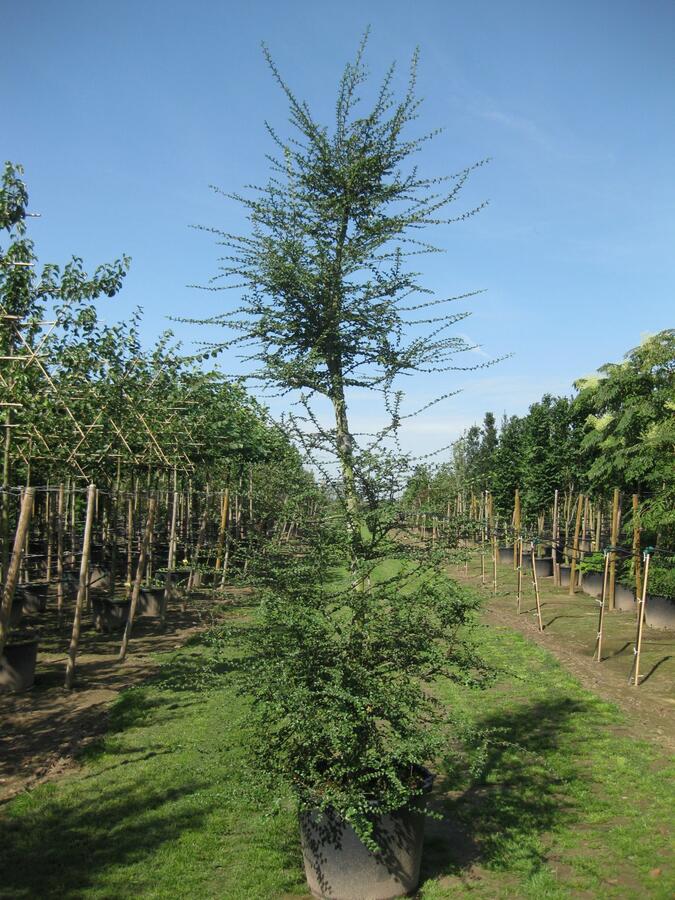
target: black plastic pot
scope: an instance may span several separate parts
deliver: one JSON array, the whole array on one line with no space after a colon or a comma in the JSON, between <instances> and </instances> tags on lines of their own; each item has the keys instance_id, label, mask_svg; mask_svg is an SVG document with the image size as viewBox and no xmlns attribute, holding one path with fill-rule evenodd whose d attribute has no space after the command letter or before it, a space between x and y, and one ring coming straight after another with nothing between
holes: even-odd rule
<instances>
[{"instance_id":1,"label":"black plastic pot","mask_svg":"<svg viewBox=\"0 0 675 900\"><path fill-rule=\"evenodd\" d=\"M582 587L583 592L594 598L599 598L602 596L603 582L604 574L599 572L588 572L583 574L581 587Z\"/></svg>"},{"instance_id":2,"label":"black plastic pot","mask_svg":"<svg viewBox=\"0 0 675 900\"><path fill-rule=\"evenodd\" d=\"M335 813L301 812L300 817L300 833L306 878L313 897L335 900L389 900L412 893L418 886L423 847L426 799L420 796L412 808L400 810L377 818L374 837L380 848L380 853L375 854L363 844L351 826ZM431 790L433 776L425 774L425 793Z\"/></svg>"},{"instance_id":3,"label":"black plastic pot","mask_svg":"<svg viewBox=\"0 0 675 900\"><path fill-rule=\"evenodd\" d=\"M633 612L635 609L635 593L632 589L622 584L617 582L615 586L614 605L614 609L620 611L626 611Z\"/></svg>"},{"instance_id":4,"label":"black plastic pot","mask_svg":"<svg viewBox=\"0 0 675 900\"><path fill-rule=\"evenodd\" d=\"M157 617L161 616L165 595L165 588L161 587L141 587L136 613L138 616L151 617Z\"/></svg>"},{"instance_id":5,"label":"black plastic pot","mask_svg":"<svg viewBox=\"0 0 675 900\"><path fill-rule=\"evenodd\" d=\"M535 566L537 577L542 578L551 577L553 574L553 562L552 557L535 557ZM530 559L530 569L531 567L531 557Z\"/></svg>"},{"instance_id":6,"label":"black plastic pot","mask_svg":"<svg viewBox=\"0 0 675 900\"><path fill-rule=\"evenodd\" d=\"M570 581L571 569L571 565L561 564L559 568L560 572L560 587L569 587Z\"/></svg>"},{"instance_id":7,"label":"black plastic pot","mask_svg":"<svg viewBox=\"0 0 675 900\"><path fill-rule=\"evenodd\" d=\"M24 612L23 605L23 596L17 589L12 600L12 605L10 611L9 624L11 631L17 628L23 617Z\"/></svg>"},{"instance_id":8,"label":"black plastic pot","mask_svg":"<svg viewBox=\"0 0 675 900\"><path fill-rule=\"evenodd\" d=\"M513 565L513 547L498 547L498 559L499 563L507 565Z\"/></svg>"},{"instance_id":9,"label":"black plastic pot","mask_svg":"<svg viewBox=\"0 0 675 900\"><path fill-rule=\"evenodd\" d=\"M89 578L88 585L90 590L109 592L110 590L110 572L98 566L92 566L89 573Z\"/></svg>"},{"instance_id":10,"label":"black plastic pot","mask_svg":"<svg viewBox=\"0 0 675 900\"><path fill-rule=\"evenodd\" d=\"M97 631L110 631L121 630L125 625L128 617L131 601L122 599L120 600L111 600L107 598L91 597L91 603L92 617Z\"/></svg>"},{"instance_id":11,"label":"black plastic pot","mask_svg":"<svg viewBox=\"0 0 675 900\"><path fill-rule=\"evenodd\" d=\"M6 644L3 653L0 657L0 692L20 692L30 689L34 683L38 644L37 638L29 640Z\"/></svg>"},{"instance_id":12,"label":"black plastic pot","mask_svg":"<svg viewBox=\"0 0 675 900\"><path fill-rule=\"evenodd\" d=\"M659 629L675 629L675 598L657 595L652 595L648 593L646 596L645 613L645 622L649 627Z\"/></svg>"},{"instance_id":13,"label":"black plastic pot","mask_svg":"<svg viewBox=\"0 0 675 900\"><path fill-rule=\"evenodd\" d=\"M22 607L24 613L45 613L47 606L47 598L49 587L47 582L36 583L25 583L17 587L17 592L22 598Z\"/></svg>"}]
</instances>

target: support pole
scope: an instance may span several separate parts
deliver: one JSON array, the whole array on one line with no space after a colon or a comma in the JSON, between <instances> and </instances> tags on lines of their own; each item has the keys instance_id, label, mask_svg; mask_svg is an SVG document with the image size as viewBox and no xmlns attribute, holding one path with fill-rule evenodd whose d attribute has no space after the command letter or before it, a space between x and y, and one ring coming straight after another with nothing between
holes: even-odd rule
<instances>
[{"instance_id":1,"label":"support pole","mask_svg":"<svg viewBox=\"0 0 675 900\"><path fill-rule=\"evenodd\" d=\"M12 604L19 575L20 567L31 518L35 493L35 487L27 487L24 492L11 557L5 570L6 576L2 594L2 603L0 607L0 654L1 656L9 634ZM8 505L9 499L6 494L4 502Z\"/></svg>"},{"instance_id":2,"label":"support pole","mask_svg":"<svg viewBox=\"0 0 675 900\"><path fill-rule=\"evenodd\" d=\"M141 544L140 552L131 597L131 603L119 653L119 661L123 661L127 653L129 641L139 597L149 547L152 539L157 501L155 497L151 497L148 506L148 516L144 533Z\"/></svg>"},{"instance_id":3,"label":"support pole","mask_svg":"<svg viewBox=\"0 0 675 900\"><path fill-rule=\"evenodd\" d=\"M633 683L636 688L639 684L640 676L640 662L644 625L646 601L649 572L650 559L653 548L650 547L645 549L644 560L644 577L641 596L638 602L638 610L636 639L634 649L634 660L633 665L629 679L629 683Z\"/></svg>"},{"instance_id":4,"label":"support pole","mask_svg":"<svg viewBox=\"0 0 675 900\"><path fill-rule=\"evenodd\" d=\"M533 541L531 550L532 572L537 611L538 623L539 632L543 632L540 597L536 567L535 545Z\"/></svg>"},{"instance_id":5,"label":"support pole","mask_svg":"<svg viewBox=\"0 0 675 900\"><path fill-rule=\"evenodd\" d=\"M610 557L609 550L605 550L603 581L598 623L598 629L596 639L596 645L594 655L598 663L602 661L602 645L604 625L605 609L608 590L609 563Z\"/></svg>"},{"instance_id":6,"label":"support pole","mask_svg":"<svg viewBox=\"0 0 675 900\"><path fill-rule=\"evenodd\" d=\"M79 580L70 645L69 644L64 687L68 690L72 688L81 629L82 611L86 595L88 579L91 538L95 506L96 488L91 483L88 488L85 527L83 541Z\"/></svg>"}]
</instances>

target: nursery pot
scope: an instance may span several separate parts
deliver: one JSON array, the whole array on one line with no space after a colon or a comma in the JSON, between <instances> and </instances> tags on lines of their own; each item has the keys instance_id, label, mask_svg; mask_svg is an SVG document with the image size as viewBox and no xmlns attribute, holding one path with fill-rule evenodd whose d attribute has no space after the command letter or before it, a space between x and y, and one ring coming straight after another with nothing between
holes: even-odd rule
<instances>
[{"instance_id":1,"label":"nursery pot","mask_svg":"<svg viewBox=\"0 0 675 900\"><path fill-rule=\"evenodd\" d=\"M47 606L47 597L49 586L46 581L41 583L27 583L18 586L17 591L23 598L22 608L24 613L44 613Z\"/></svg>"},{"instance_id":2,"label":"nursery pot","mask_svg":"<svg viewBox=\"0 0 675 900\"><path fill-rule=\"evenodd\" d=\"M97 630L113 631L122 629L125 625L128 617L131 601L127 599L113 600L106 598L99 598L95 596L91 598L91 607L94 624Z\"/></svg>"},{"instance_id":3,"label":"nursery pot","mask_svg":"<svg viewBox=\"0 0 675 900\"><path fill-rule=\"evenodd\" d=\"M635 607L635 595L632 589L618 582L615 585L614 608L619 611L634 611Z\"/></svg>"},{"instance_id":4,"label":"nursery pot","mask_svg":"<svg viewBox=\"0 0 675 900\"><path fill-rule=\"evenodd\" d=\"M136 613L138 616L153 617L157 617L161 616L165 595L165 588L161 587L141 587Z\"/></svg>"},{"instance_id":5,"label":"nursery pot","mask_svg":"<svg viewBox=\"0 0 675 900\"><path fill-rule=\"evenodd\" d=\"M88 585L91 590L109 592L110 588L110 573L99 566L92 566L89 573L89 578Z\"/></svg>"},{"instance_id":6,"label":"nursery pot","mask_svg":"<svg viewBox=\"0 0 675 900\"><path fill-rule=\"evenodd\" d=\"M583 592L594 598L600 598L602 595L604 574L599 572L588 572L583 574L581 587L582 587Z\"/></svg>"},{"instance_id":7,"label":"nursery pot","mask_svg":"<svg viewBox=\"0 0 675 900\"><path fill-rule=\"evenodd\" d=\"M560 572L560 587L569 587L570 582L571 566L565 564L561 564L559 568Z\"/></svg>"},{"instance_id":8,"label":"nursery pot","mask_svg":"<svg viewBox=\"0 0 675 900\"><path fill-rule=\"evenodd\" d=\"M498 559L499 563L507 565L513 565L513 547L498 547Z\"/></svg>"},{"instance_id":9,"label":"nursery pot","mask_svg":"<svg viewBox=\"0 0 675 900\"><path fill-rule=\"evenodd\" d=\"M19 591L17 590L14 595L10 611L9 624L11 630L16 629L20 622L24 614L23 597Z\"/></svg>"},{"instance_id":10,"label":"nursery pot","mask_svg":"<svg viewBox=\"0 0 675 900\"><path fill-rule=\"evenodd\" d=\"M535 568L537 576L541 578L551 577L553 574L553 562L552 557L535 557ZM531 567L531 558L530 560L530 569Z\"/></svg>"},{"instance_id":11,"label":"nursery pot","mask_svg":"<svg viewBox=\"0 0 675 900\"><path fill-rule=\"evenodd\" d=\"M423 845L426 801L423 796L416 799L413 806L380 816L375 823L375 839L381 849L377 855L364 845L351 826L333 811L320 812L308 811L300 813L300 834L307 883L313 896L333 900L390 900L413 892L418 887ZM428 793L432 788L433 776L425 771L424 792Z\"/></svg>"},{"instance_id":12,"label":"nursery pot","mask_svg":"<svg viewBox=\"0 0 675 900\"><path fill-rule=\"evenodd\" d=\"M646 596L645 613L645 622L650 627L660 629L675 629L675 598L656 595L652 595L648 593Z\"/></svg>"},{"instance_id":13,"label":"nursery pot","mask_svg":"<svg viewBox=\"0 0 675 900\"><path fill-rule=\"evenodd\" d=\"M38 639L29 640L6 644L3 653L0 657L0 692L20 692L30 689L34 683L38 643Z\"/></svg>"}]
</instances>

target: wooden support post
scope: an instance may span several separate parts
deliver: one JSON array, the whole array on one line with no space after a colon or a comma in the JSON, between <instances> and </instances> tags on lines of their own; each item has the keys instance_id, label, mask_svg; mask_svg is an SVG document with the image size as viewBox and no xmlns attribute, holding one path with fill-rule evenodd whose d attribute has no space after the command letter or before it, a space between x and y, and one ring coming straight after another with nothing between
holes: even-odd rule
<instances>
[{"instance_id":1,"label":"wooden support post","mask_svg":"<svg viewBox=\"0 0 675 900\"><path fill-rule=\"evenodd\" d=\"M609 554L606 550L605 554L602 591L599 613L598 628L596 639L596 646L594 655L598 663L602 660L602 645L606 602L608 591L609 563Z\"/></svg>"},{"instance_id":2,"label":"wooden support post","mask_svg":"<svg viewBox=\"0 0 675 900\"><path fill-rule=\"evenodd\" d=\"M640 546L641 540L639 506L639 498L638 494L633 494L632 499L633 525L633 544L634 574L636 589L636 596L641 596L642 592L641 551Z\"/></svg>"},{"instance_id":3,"label":"wooden support post","mask_svg":"<svg viewBox=\"0 0 675 900\"><path fill-rule=\"evenodd\" d=\"M620 496L619 489L615 488L613 494L613 499L611 523L611 535L610 539L611 547L609 578L608 603L608 609L613 611L615 604L616 556L615 548L618 542L619 519L620 513Z\"/></svg>"},{"instance_id":4,"label":"wooden support post","mask_svg":"<svg viewBox=\"0 0 675 900\"><path fill-rule=\"evenodd\" d=\"M559 573L557 556L558 552L557 546L559 535L558 510L559 494L558 489L555 488L553 509L552 528L552 559L554 586L559 586L560 577Z\"/></svg>"},{"instance_id":5,"label":"wooden support post","mask_svg":"<svg viewBox=\"0 0 675 900\"><path fill-rule=\"evenodd\" d=\"M522 569L523 565L523 539L521 534L517 539L518 549L517 585L517 613L521 614L522 588L522 579L523 573Z\"/></svg>"},{"instance_id":6,"label":"wooden support post","mask_svg":"<svg viewBox=\"0 0 675 900\"><path fill-rule=\"evenodd\" d=\"M143 578L148 551L153 536L154 522L157 501L155 497L151 497L148 506L148 515L141 545L131 597L131 603L120 648L119 661L124 660L128 650L128 646Z\"/></svg>"},{"instance_id":7,"label":"wooden support post","mask_svg":"<svg viewBox=\"0 0 675 900\"><path fill-rule=\"evenodd\" d=\"M228 519L229 511L229 486L223 493L221 505L221 513L218 536L217 555L215 567L218 572L222 567L223 556Z\"/></svg>"},{"instance_id":8,"label":"wooden support post","mask_svg":"<svg viewBox=\"0 0 675 900\"><path fill-rule=\"evenodd\" d=\"M27 487L24 492L15 535L12 553L5 571L6 575L2 593L2 603L0 607L0 654L1 656L10 631L11 611L25 545L25 541L28 534L35 493L35 487Z\"/></svg>"},{"instance_id":9,"label":"wooden support post","mask_svg":"<svg viewBox=\"0 0 675 900\"><path fill-rule=\"evenodd\" d=\"M127 499L127 544L126 553L127 557L126 562L125 597L129 598L131 590L133 562L134 521L134 501L130 494Z\"/></svg>"},{"instance_id":10,"label":"wooden support post","mask_svg":"<svg viewBox=\"0 0 675 900\"><path fill-rule=\"evenodd\" d=\"M581 519L584 498L582 494L579 494L577 504L573 541L569 589L569 595L574 595L576 588L576 582L579 554L579 547Z\"/></svg>"},{"instance_id":11,"label":"wooden support post","mask_svg":"<svg viewBox=\"0 0 675 900\"><path fill-rule=\"evenodd\" d=\"M535 547L533 542L531 550L531 557L532 569L533 583L535 594L537 613L539 631L543 632L540 597L536 567L536 562Z\"/></svg>"},{"instance_id":12,"label":"wooden support post","mask_svg":"<svg viewBox=\"0 0 675 900\"><path fill-rule=\"evenodd\" d=\"M638 601L637 630L634 651L634 658L633 665L629 679L629 683L633 683L636 688L639 684L640 676L640 662L643 634L647 591L651 553L651 547L645 551L644 562L644 576L642 588L642 593Z\"/></svg>"},{"instance_id":13,"label":"wooden support post","mask_svg":"<svg viewBox=\"0 0 675 900\"><path fill-rule=\"evenodd\" d=\"M517 487L515 491L514 508L514 516L513 525L514 531L513 564L515 570L518 565L518 544L517 535L519 535L521 527L521 509L520 492Z\"/></svg>"},{"instance_id":14,"label":"wooden support post","mask_svg":"<svg viewBox=\"0 0 675 900\"><path fill-rule=\"evenodd\" d=\"M78 589L75 607L70 645L69 644L64 687L68 689L72 689L81 628L82 609L84 605L88 581L90 551L92 530L94 515L96 491L95 485L91 484L88 489L85 525L83 540Z\"/></svg>"},{"instance_id":15,"label":"wooden support post","mask_svg":"<svg viewBox=\"0 0 675 900\"><path fill-rule=\"evenodd\" d=\"M61 483L58 490L57 509L57 558L56 562L57 582L57 618L60 627L63 608L64 594L64 526L65 502L65 485Z\"/></svg>"}]
</instances>

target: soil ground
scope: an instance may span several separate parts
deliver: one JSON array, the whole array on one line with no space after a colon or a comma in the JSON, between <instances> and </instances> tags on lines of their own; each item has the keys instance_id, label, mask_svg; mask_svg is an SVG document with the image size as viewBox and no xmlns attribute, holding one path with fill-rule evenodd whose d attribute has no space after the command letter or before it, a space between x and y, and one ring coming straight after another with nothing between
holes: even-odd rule
<instances>
[{"instance_id":1,"label":"soil ground","mask_svg":"<svg viewBox=\"0 0 675 900\"><path fill-rule=\"evenodd\" d=\"M593 659L598 625L599 603L581 591L570 597L568 589L554 587L552 578L539 578L543 633L538 630L535 595L530 573L524 573L521 613L517 613L517 574L510 566L498 565L496 595L492 584L492 560L486 558L486 584L481 583L480 556L474 556L467 565L452 566L451 574L459 580L476 586L487 596L485 621L517 630L551 653L587 688L604 699L617 703L628 714L632 733L637 737L656 742L666 752L673 753L675 747L675 632L644 627L639 687L629 683L636 635L636 616L629 612L610 611L605 617L601 663Z\"/></svg>"},{"instance_id":2,"label":"soil ground","mask_svg":"<svg viewBox=\"0 0 675 900\"><path fill-rule=\"evenodd\" d=\"M41 635L34 688L22 694L0 693L0 803L38 783L54 778L76 767L75 758L106 731L108 708L123 689L146 680L159 669L156 654L182 647L191 636L212 624L219 613L212 594L196 592L187 600L184 611L180 605L168 610L165 629L161 632L158 619L142 617L135 621L128 655L122 664L118 660L121 632L108 634L95 632L89 615L84 616L77 662L75 688L69 692L63 688L66 657L72 623L66 620L59 629L54 608L30 620Z\"/></svg>"}]
</instances>

